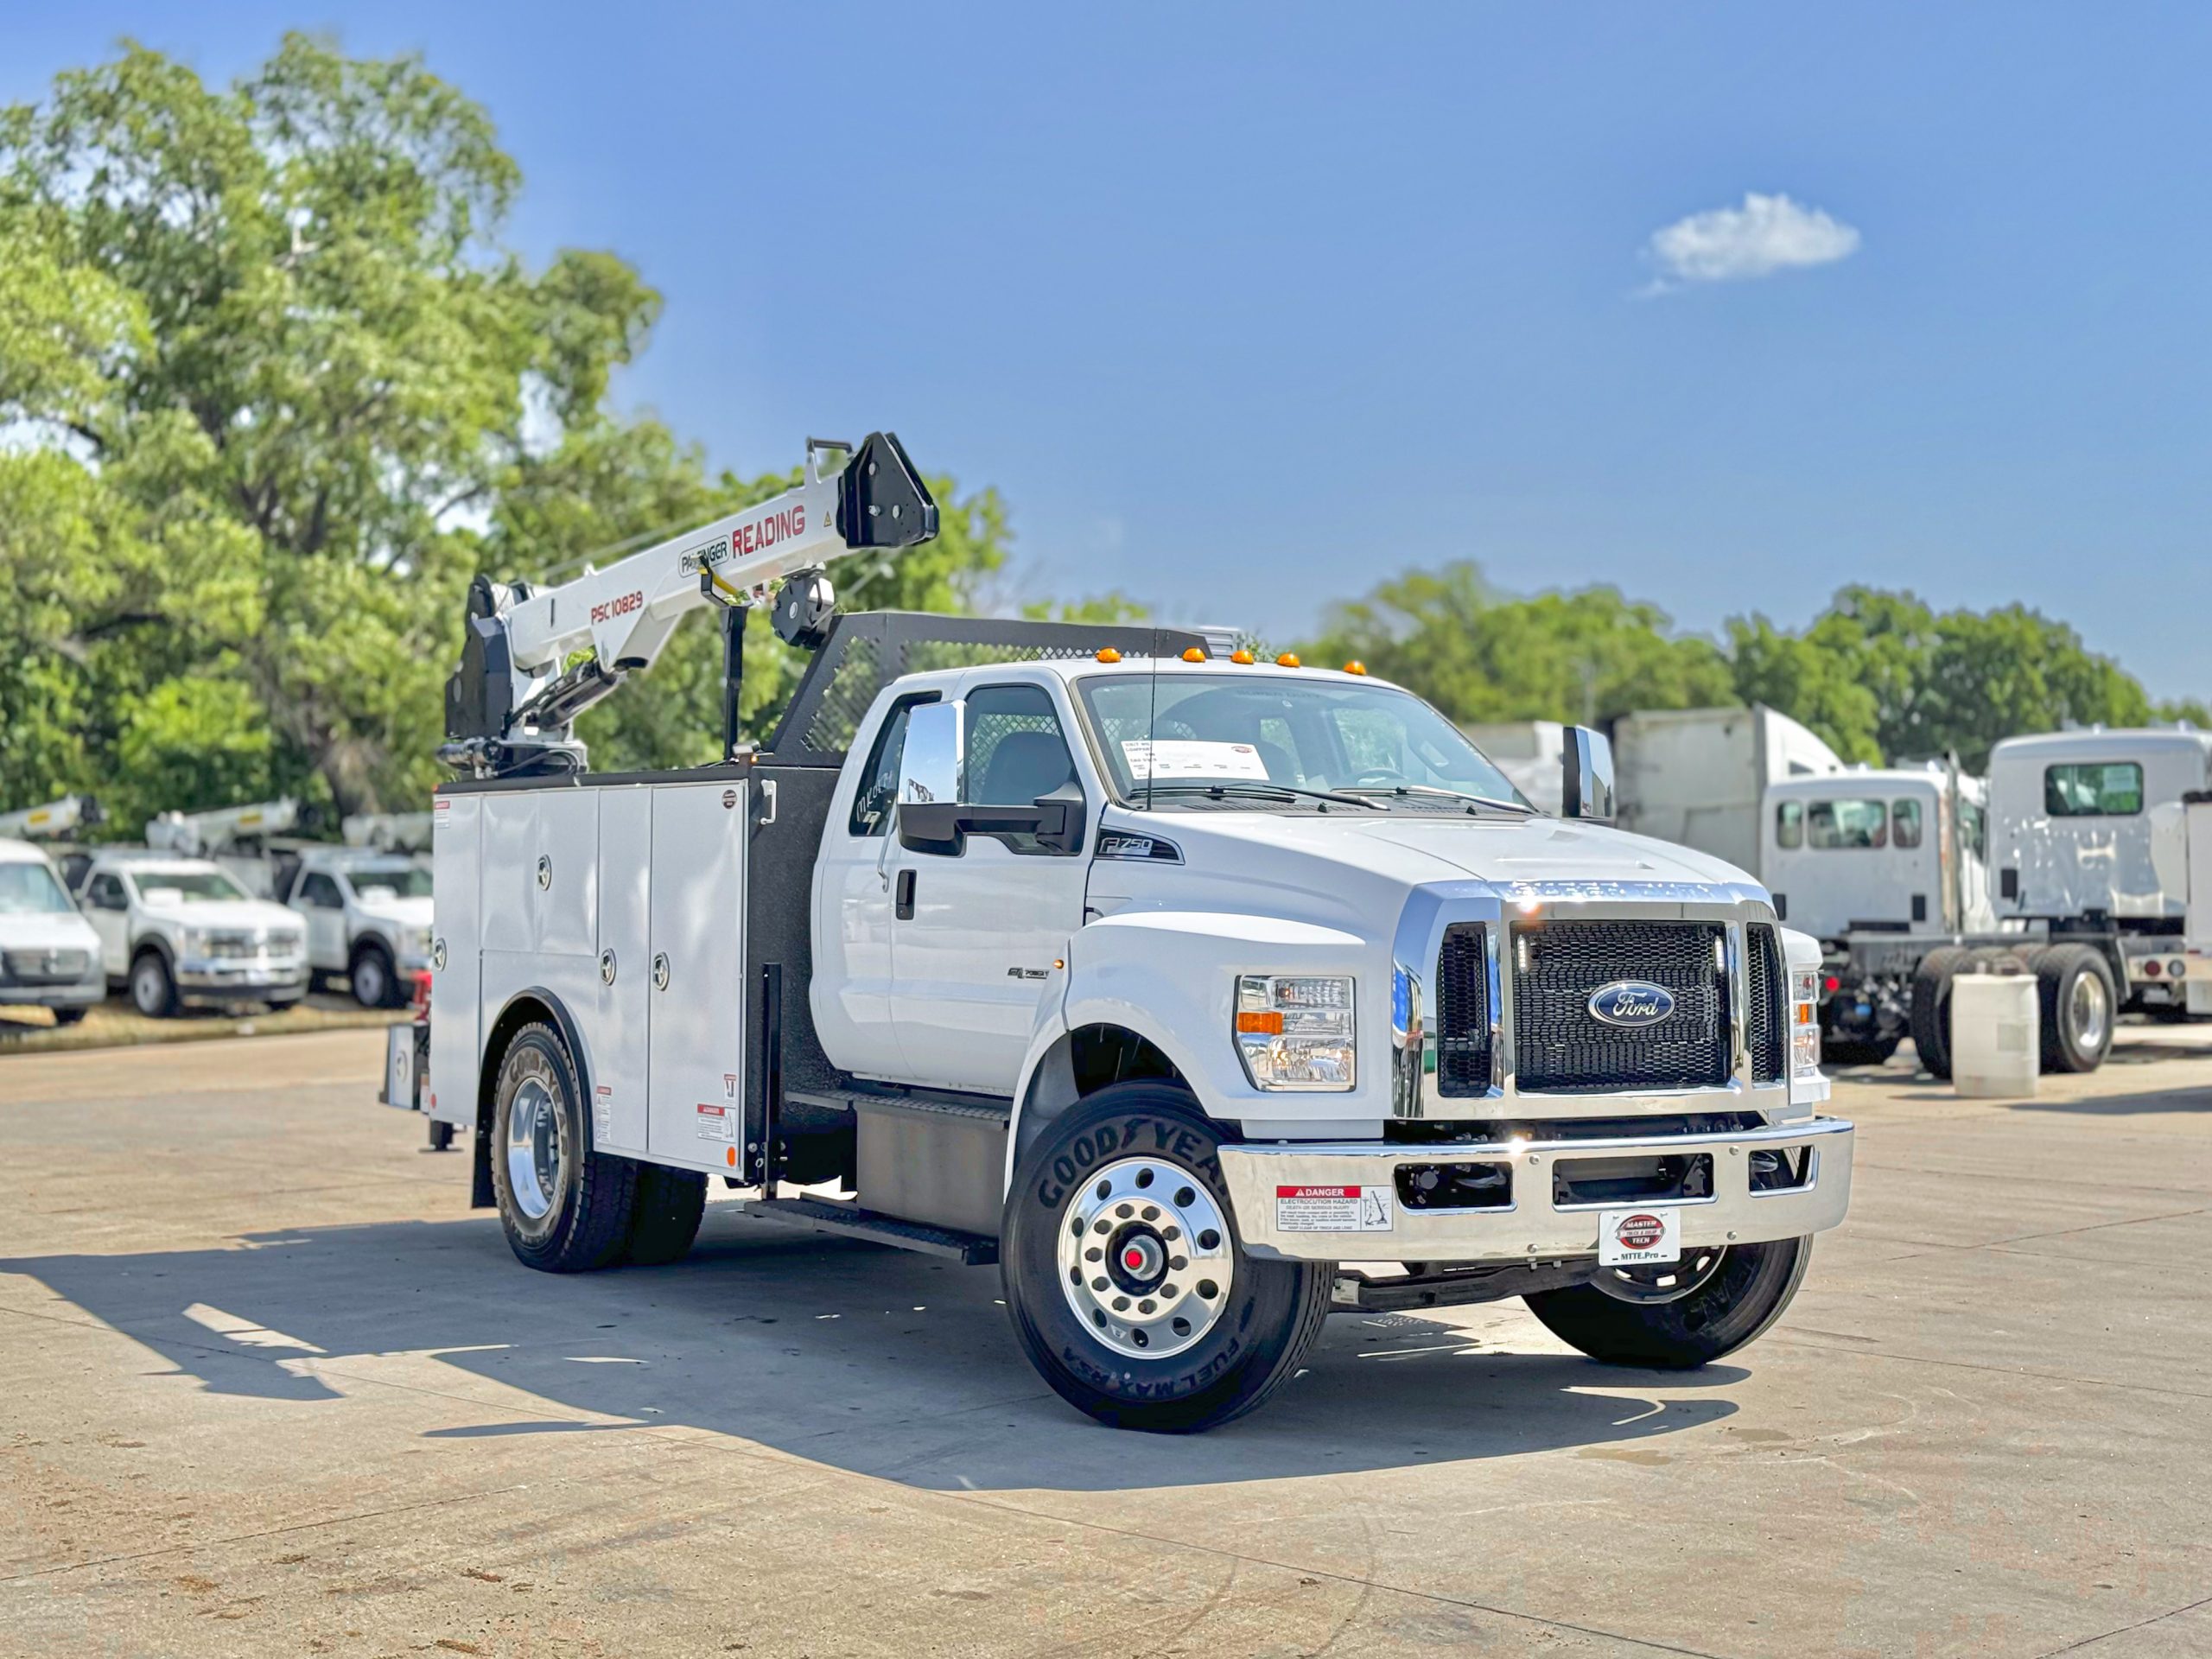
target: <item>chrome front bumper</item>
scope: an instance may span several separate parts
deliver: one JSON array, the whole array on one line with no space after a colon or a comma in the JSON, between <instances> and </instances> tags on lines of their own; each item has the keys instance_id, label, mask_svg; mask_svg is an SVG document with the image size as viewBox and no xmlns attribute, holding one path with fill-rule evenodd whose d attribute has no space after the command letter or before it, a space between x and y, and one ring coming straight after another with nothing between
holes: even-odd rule
<instances>
[{"instance_id":1,"label":"chrome front bumper","mask_svg":"<svg viewBox=\"0 0 2212 1659\"><path fill-rule=\"evenodd\" d=\"M1256 1256L1313 1261L1410 1261L1454 1264L1595 1255L1601 1211L1627 1208L1677 1210L1685 1247L1757 1242L1810 1235L1838 1225L1848 1208L1854 1127L1842 1118L1816 1117L1803 1122L1712 1134L1476 1142L1247 1143L1221 1147L1220 1163L1244 1247ZM1551 1167L1555 1160L1701 1154L1712 1158L1712 1195L1702 1198L1558 1205L1554 1202ZM1511 1165L1511 1204L1491 1208L1414 1210L1401 1202L1395 1181L1399 1166L1491 1162ZM1751 1153L1811 1149L1803 1185L1754 1192L1751 1187ZM1300 1195L1309 1189L1350 1189L1362 1197L1334 1205Z\"/></svg>"},{"instance_id":2,"label":"chrome front bumper","mask_svg":"<svg viewBox=\"0 0 2212 1659\"><path fill-rule=\"evenodd\" d=\"M253 995L270 991L306 993L308 967L304 958L210 957L182 959L177 963L174 977L178 991L186 998Z\"/></svg>"}]
</instances>

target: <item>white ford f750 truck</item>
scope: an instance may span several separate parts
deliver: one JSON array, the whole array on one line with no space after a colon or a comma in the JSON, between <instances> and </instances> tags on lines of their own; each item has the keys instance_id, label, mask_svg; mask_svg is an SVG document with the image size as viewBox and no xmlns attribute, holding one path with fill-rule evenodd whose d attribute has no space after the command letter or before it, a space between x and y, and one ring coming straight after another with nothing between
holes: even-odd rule
<instances>
[{"instance_id":1,"label":"white ford f750 truck","mask_svg":"<svg viewBox=\"0 0 2212 1659\"><path fill-rule=\"evenodd\" d=\"M1760 886L1713 858L1608 828L1610 755L1594 733L1570 733L1562 816L1539 814L1449 722L1413 696L1360 674L1214 654L1195 632L883 614L835 616L819 566L853 548L898 549L934 533L935 509L894 440L880 435L787 496L550 592L478 583L461 667L448 690L448 760L468 772L435 801L435 918L427 1089L412 1033L395 1033L391 1096L474 1136L477 1202L497 1206L516 1255L552 1272L675 1259L690 1247L711 1175L754 1191L760 1213L1000 1267L1015 1334L1040 1373L1069 1402L1110 1424L1188 1431L1249 1410L1292 1375L1332 1307L1418 1308L1519 1296L1563 1339L1604 1361L1694 1367L1751 1341L1789 1304L1818 1233L1843 1218L1852 1173L1852 1126L1821 1113L1813 940L1781 928ZM776 584L778 629L815 655L772 739L715 766L664 775L591 774L567 728L575 709L649 663L683 608L721 601L734 682L744 607Z\"/></svg>"}]
</instances>

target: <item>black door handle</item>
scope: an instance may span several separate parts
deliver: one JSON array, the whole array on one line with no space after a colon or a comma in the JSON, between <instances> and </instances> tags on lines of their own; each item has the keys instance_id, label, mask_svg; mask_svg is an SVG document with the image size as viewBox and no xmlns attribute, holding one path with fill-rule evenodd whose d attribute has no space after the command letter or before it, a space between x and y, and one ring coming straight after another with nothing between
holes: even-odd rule
<instances>
[{"instance_id":1,"label":"black door handle","mask_svg":"<svg viewBox=\"0 0 2212 1659\"><path fill-rule=\"evenodd\" d=\"M894 917L898 919L912 919L914 915L914 898L917 872L912 868L902 868L897 874L894 895Z\"/></svg>"}]
</instances>

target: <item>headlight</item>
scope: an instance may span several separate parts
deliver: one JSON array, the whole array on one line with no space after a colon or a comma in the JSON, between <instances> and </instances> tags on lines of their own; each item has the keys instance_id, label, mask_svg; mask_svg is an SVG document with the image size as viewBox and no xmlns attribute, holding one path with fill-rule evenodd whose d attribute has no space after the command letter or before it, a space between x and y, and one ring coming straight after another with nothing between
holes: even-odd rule
<instances>
[{"instance_id":1,"label":"headlight","mask_svg":"<svg viewBox=\"0 0 2212 1659\"><path fill-rule=\"evenodd\" d=\"M1821 1048L1817 1006L1819 976L1816 970L1796 970L1791 974L1791 1046L1793 1077L1802 1078L1818 1076Z\"/></svg>"},{"instance_id":2,"label":"headlight","mask_svg":"<svg viewBox=\"0 0 2212 1659\"><path fill-rule=\"evenodd\" d=\"M184 955L193 957L206 957L210 952L210 937L206 930L196 928L186 928L181 931L181 949Z\"/></svg>"},{"instance_id":3,"label":"headlight","mask_svg":"<svg viewBox=\"0 0 2212 1659\"><path fill-rule=\"evenodd\" d=\"M1355 1081L1354 981L1349 977L1243 976L1239 977L1234 1036L1240 1057L1253 1086L1266 1090L1349 1090Z\"/></svg>"}]
</instances>

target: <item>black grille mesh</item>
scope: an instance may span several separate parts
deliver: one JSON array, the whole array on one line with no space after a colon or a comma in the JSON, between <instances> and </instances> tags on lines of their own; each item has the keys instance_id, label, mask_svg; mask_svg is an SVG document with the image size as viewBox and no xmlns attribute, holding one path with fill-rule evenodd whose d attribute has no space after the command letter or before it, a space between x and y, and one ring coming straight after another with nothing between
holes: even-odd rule
<instances>
[{"instance_id":1,"label":"black grille mesh","mask_svg":"<svg viewBox=\"0 0 2212 1659\"><path fill-rule=\"evenodd\" d=\"M1772 1084L1783 1078L1787 1045L1786 996L1782 955L1777 930L1771 926L1754 925L1748 929L1747 995L1746 1018L1754 1082Z\"/></svg>"},{"instance_id":2,"label":"black grille mesh","mask_svg":"<svg viewBox=\"0 0 2212 1659\"><path fill-rule=\"evenodd\" d=\"M1592 921L1549 923L1513 930L1513 1020L1517 1087L1522 1090L1572 1092L1643 1088L1718 1088L1729 1082L1729 1021L1725 969L1716 965L1716 948L1724 938L1723 925L1713 923ZM1593 1018L1587 1007L1593 992L1622 978L1662 985L1675 998L1670 1017L1640 1030L1611 1027Z\"/></svg>"},{"instance_id":3,"label":"black grille mesh","mask_svg":"<svg viewBox=\"0 0 2212 1659\"><path fill-rule=\"evenodd\" d=\"M1435 1020L1438 1037L1437 1088L1441 1096L1456 1097L1483 1095L1489 1086L1492 1069L1490 1000L1484 928L1480 925L1459 924L1446 928L1438 964Z\"/></svg>"}]
</instances>

